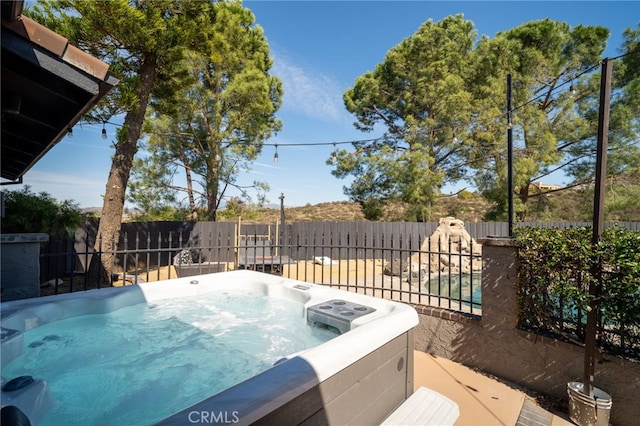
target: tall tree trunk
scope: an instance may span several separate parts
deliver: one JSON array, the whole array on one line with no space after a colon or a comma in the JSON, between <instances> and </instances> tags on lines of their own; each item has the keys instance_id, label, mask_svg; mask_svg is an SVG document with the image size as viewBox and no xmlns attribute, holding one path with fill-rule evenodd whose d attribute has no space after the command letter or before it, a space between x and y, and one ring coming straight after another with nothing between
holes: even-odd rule
<instances>
[{"instance_id":1,"label":"tall tree trunk","mask_svg":"<svg viewBox=\"0 0 640 426\"><path fill-rule=\"evenodd\" d=\"M524 222L526 219L527 212L527 208L526 208L529 197L529 189L530 183L527 183L526 187L521 188L519 193L517 194L524 207L522 211L518 212L518 218L517 218L519 222Z\"/></svg>"},{"instance_id":2,"label":"tall tree trunk","mask_svg":"<svg viewBox=\"0 0 640 426\"><path fill-rule=\"evenodd\" d=\"M113 272L112 268L116 260L113 252L117 250L122 220L126 190L134 158L138 148L137 143L140 137L148 102L156 77L156 54L144 54L139 75L141 80L137 95L138 101L138 107L127 112L123 127L119 133L105 192L102 211L98 229L98 237L95 248L97 252L101 249L100 263L102 267L102 279L110 282ZM92 262L92 267L100 266Z\"/></svg>"},{"instance_id":3,"label":"tall tree trunk","mask_svg":"<svg viewBox=\"0 0 640 426\"><path fill-rule=\"evenodd\" d=\"M216 162L215 165L209 165L209 171L206 178L207 182L207 215L209 221L216 221L217 217L218 201L218 175L217 168L218 166Z\"/></svg>"},{"instance_id":4,"label":"tall tree trunk","mask_svg":"<svg viewBox=\"0 0 640 426\"><path fill-rule=\"evenodd\" d=\"M218 193L214 194L209 193L207 199L207 212L208 220L211 221L216 221L217 217L217 209L218 205L217 200L217 194Z\"/></svg>"},{"instance_id":5,"label":"tall tree trunk","mask_svg":"<svg viewBox=\"0 0 640 426\"><path fill-rule=\"evenodd\" d=\"M185 170L187 186L188 201L189 205L190 212L189 219L194 221L198 220L198 215L196 207L193 186L193 182L192 178L191 169L187 164L187 161L185 157L183 157L183 164L185 164Z\"/></svg>"}]
</instances>

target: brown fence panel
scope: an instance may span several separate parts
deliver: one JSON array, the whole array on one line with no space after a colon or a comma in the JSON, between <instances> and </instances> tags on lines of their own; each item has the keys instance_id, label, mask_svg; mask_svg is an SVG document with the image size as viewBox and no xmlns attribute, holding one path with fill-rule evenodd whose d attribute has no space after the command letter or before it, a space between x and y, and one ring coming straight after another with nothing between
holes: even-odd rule
<instances>
[{"instance_id":1,"label":"brown fence panel","mask_svg":"<svg viewBox=\"0 0 640 426\"><path fill-rule=\"evenodd\" d=\"M423 242L439 225L434 222L419 223L409 222L326 222L300 222L287 224L283 227L264 224L240 224L240 235L247 237L264 236L270 240L277 254L285 255L297 260L312 260L316 257L343 258L379 258L389 262L398 259L404 259L420 249ZM200 260L210 262L234 262L236 254L237 222L196 222L162 221L124 223L119 237L118 249L121 255L117 257L116 267L123 269L150 268L170 265L175 255L185 249L192 251ZM87 270L96 246L98 221L93 219L67 239L52 234L50 242L41 248L41 282L65 275L80 274ZM507 222L469 222L464 225L472 238L477 239L492 236L506 236L508 228ZM515 226L556 227L560 228L590 226L589 222L551 222L545 223L523 222ZM605 226L618 226L633 230L640 230L640 222L605 223Z\"/></svg>"}]
</instances>

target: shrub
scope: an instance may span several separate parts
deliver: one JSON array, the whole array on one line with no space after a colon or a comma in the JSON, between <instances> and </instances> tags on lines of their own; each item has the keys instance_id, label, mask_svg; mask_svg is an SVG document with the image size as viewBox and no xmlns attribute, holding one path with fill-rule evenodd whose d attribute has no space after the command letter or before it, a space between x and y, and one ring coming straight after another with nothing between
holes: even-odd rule
<instances>
[{"instance_id":1,"label":"shrub","mask_svg":"<svg viewBox=\"0 0 640 426\"><path fill-rule=\"evenodd\" d=\"M519 320L520 327L561 335L572 339L583 340L586 317L592 297L589 293L589 284L596 281L601 287L601 296L598 301L599 335L600 346L614 352L635 357L640 357L640 270L640 231L631 231L616 227L605 229L598 246L592 244L592 227L586 227L565 229L520 227L515 231L519 244L519 302L521 309Z\"/></svg>"},{"instance_id":2,"label":"shrub","mask_svg":"<svg viewBox=\"0 0 640 426\"><path fill-rule=\"evenodd\" d=\"M382 217L384 213L384 204L382 201L374 199L370 199L361 201L359 201L364 215L367 220L376 221Z\"/></svg>"},{"instance_id":3,"label":"shrub","mask_svg":"<svg viewBox=\"0 0 640 426\"><path fill-rule=\"evenodd\" d=\"M47 193L43 192L36 194L31 191L29 186L25 186L22 190L8 191L4 193L5 205L5 216L1 223L1 233L46 233L51 234L61 231L72 230L84 224L89 216L81 212L77 204L70 200L60 202Z\"/></svg>"}]
</instances>

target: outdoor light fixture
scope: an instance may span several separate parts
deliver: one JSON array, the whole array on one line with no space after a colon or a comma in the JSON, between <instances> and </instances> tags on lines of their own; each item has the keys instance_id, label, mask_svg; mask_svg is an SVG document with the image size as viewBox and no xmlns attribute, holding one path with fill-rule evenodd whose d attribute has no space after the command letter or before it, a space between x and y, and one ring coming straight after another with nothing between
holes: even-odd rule
<instances>
[{"instance_id":1,"label":"outdoor light fixture","mask_svg":"<svg viewBox=\"0 0 640 426\"><path fill-rule=\"evenodd\" d=\"M2 112L4 113L16 115L20 113L22 97L12 93L6 94L8 95L3 95L2 104Z\"/></svg>"},{"instance_id":2,"label":"outdoor light fixture","mask_svg":"<svg viewBox=\"0 0 640 426\"><path fill-rule=\"evenodd\" d=\"M571 96L571 97L575 97L577 92L576 88L574 85L574 77L576 76L572 76L570 80L570 85L569 89Z\"/></svg>"},{"instance_id":3,"label":"outdoor light fixture","mask_svg":"<svg viewBox=\"0 0 640 426\"><path fill-rule=\"evenodd\" d=\"M107 139L107 132L105 128L105 122L103 122L103 126L101 134L102 134L102 139Z\"/></svg>"},{"instance_id":4,"label":"outdoor light fixture","mask_svg":"<svg viewBox=\"0 0 640 426\"><path fill-rule=\"evenodd\" d=\"M274 157L273 159L274 163L278 163L278 160L279 158L277 150L278 146L276 143L275 148L275 152Z\"/></svg>"},{"instance_id":5,"label":"outdoor light fixture","mask_svg":"<svg viewBox=\"0 0 640 426\"><path fill-rule=\"evenodd\" d=\"M67 137L71 138L72 136L73 138L73 131L71 127L70 126L67 130Z\"/></svg>"}]
</instances>

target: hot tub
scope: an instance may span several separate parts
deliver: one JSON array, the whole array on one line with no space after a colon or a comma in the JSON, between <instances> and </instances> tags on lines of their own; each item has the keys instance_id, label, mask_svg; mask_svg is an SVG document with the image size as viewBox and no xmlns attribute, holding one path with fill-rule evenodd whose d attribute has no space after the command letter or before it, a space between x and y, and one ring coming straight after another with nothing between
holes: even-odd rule
<instances>
[{"instance_id":1,"label":"hot tub","mask_svg":"<svg viewBox=\"0 0 640 426\"><path fill-rule=\"evenodd\" d=\"M241 289L265 296L296 302L300 307L300 320L312 327L322 327L335 331L335 337L314 347L284 356L271 367L247 380L216 393L155 423L165 425L228 423L233 424L298 424L307 421L336 424L378 424L413 393L413 327L418 324L417 312L408 305L248 270L240 270L113 288L2 303L2 368L21 355L24 350L23 332L55 321L93 314L106 313L142 303L151 304L179 297L190 297L233 289ZM35 424L54 405L55 395L47 388L46 377L21 378L7 377L3 375L3 387L13 378L15 387L2 391L2 405L19 407Z\"/></svg>"}]
</instances>

